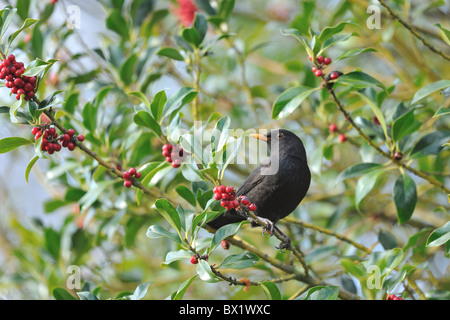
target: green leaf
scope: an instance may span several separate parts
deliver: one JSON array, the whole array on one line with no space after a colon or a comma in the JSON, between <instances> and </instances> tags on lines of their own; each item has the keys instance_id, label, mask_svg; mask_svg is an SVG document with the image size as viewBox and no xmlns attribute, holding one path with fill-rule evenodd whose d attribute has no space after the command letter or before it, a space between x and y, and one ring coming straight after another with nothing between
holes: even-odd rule
<instances>
[{"instance_id":1,"label":"green leaf","mask_svg":"<svg viewBox=\"0 0 450 320\"><path fill-rule=\"evenodd\" d=\"M253 266L259 261L259 257L254 254L255 253L245 251L240 254L227 256L223 261L218 268L227 269L235 269L240 270L248 268Z\"/></svg>"},{"instance_id":2,"label":"green leaf","mask_svg":"<svg viewBox=\"0 0 450 320\"><path fill-rule=\"evenodd\" d=\"M221 279L217 278L211 270L211 268L207 262L206 261L201 259L198 264L196 270L199 277L202 280L209 283L213 283L222 281Z\"/></svg>"},{"instance_id":3,"label":"green leaf","mask_svg":"<svg viewBox=\"0 0 450 320\"><path fill-rule=\"evenodd\" d=\"M426 135L419 140L414 147L410 154L411 158L415 159L423 157L430 155L437 154L443 149L443 145L447 142L450 137L450 131L437 131Z\"/></svg>"},{"instance_id":4,"label":"green leaf","mask_svg":"<svg viewBox=\"0 0 450 320\"><path fill-rule=\"evenodd\" d=\"M441 227L436 229L430 234L430 235L427 240L426 245L428 247L434 247L442 245L446 243L450 240L450 221L446 223Z\"/></svg>"},{"instance_id":5,"label":"green leaf","mask_svg":"<svg viewBox=\"0 0 450 320\"><path fill-rule=\"evenodd\" d=\"M190 204L194 207L196 206L196 200L195 196L190 189L184 186L179 186L175 188L175 189L178 194Z\"/></svg>"},{"instance_id":6,"label":"green leaf","mask_svg":"<svg viewBox=\"0 0 450 320\"><path fill-rule=\"evenodd\" d=\"M157 209L162 216L167 220L176 231L180 234L181 230L181 222L179 214L177 211L168 200L164 199L158 199L154 204Z\"/></svg>"},{"instance_id":7,"label":"green leaf","mask_svg":"<svg viewBox=\"0 0 450 320\"><path fill-rule=\"evenodd\" d=\"M380 174L385 170L379 169L378 170L372 171L365 175L360 178L357 183L355 191L355 203L358 210L362 201L369 193L372 190L376 183L378 178Z\"/></svg>"},{"instance_id":8,"label":"green leaf","mask_svg":"<svg viewBox=\"0 0 450 320\"><path fill-rule=\"evenodd\" d=\"M209 0L195 0L196 5L201 9L207 13L209 15L214 15L216 14L216 10L213 8L209 2Z\"/></svg>"},{"instance_id":9,"label":"green leaf","mask_svg":"<svg viewBox=\"0 0 450 320\"><path fill-rule=\"evenodd\" d=\"M385 250L389 250L397 247L398 245L397 241L393 235L390 232L380 229L378 233L378 240Z\"/></svg>"},{"instance_id":10,"label":"green leaf","mask_svg":"<svg viewBox=\"0 0 450 320\"><path fill-rule=\"evenodd\" d=\"M278 288L275 283L269 281L265 281L261 283L260 284L260 285L262 288L268 300L281 300L281 294Z\"/></svg>"},{"instance_id":11,"label":"green leaf","mask_svg":"<svg viewBox=\"0 0 450 320\"><path fill-rule=\"evenodd\" d=\"M193 88L189 87L182 87L173 95L169 98L164 106L163 111L163 117L167 117L186 103L192 100L193 97L192 94L197 94L197 93Z\"/></svg>"},{"instance_id":12,"label":"green leaf","mask_svg":"<svg viewBox=\"0 0 450 320\"><path fill-rule=\"evenodd\" d=\"M439 117L445 115L450 115L450 108L446 107L440 107L436 113L434 114L433 118L435 117Z\"/></svg>"},{"instance_id":13,"label":"green leaf","mask_svg":"<svg viewBox=\"0 0 450 320\"><path fill-rule=\"evenodd\" d=\"M450 31L444 28L438 23L434 25L439 27L441 36L444 41L450 46Z\"/></svg>"},{"instance_id":14,"label":"green leaf","mask_svg":"<svg viewBox=\"0 0 450 320\"><path fill-rule=\"evenodd\" d=\"M351 178L359 176L373 171L382 167L382 165L375 163L358 163L348 168L339 174L336 180L335 186L336 185L342 181Z\"/></svg>"},{"instance_id":15,"label":"green leaf","mask_svg":"<svg viewBox=\"0 0 450 320\"><path fill-rule=\"evenodd\" d=\"M115 32L121 36L122 38L127 39L129 35L129 30L128 25L129 25L126 21L122 16L120 10L116 9L115 8L107 18L106 20L106 24L107 28Z\"/></svg>"},{"instance_id":16,"label":"green leaf","mask_svg":"<svg viewBox=\"0 0 450 320\"><path fill-rule=\"evenodd\" d=\"M6 54L9 50L9 48L12 43L19 34L25 29L29 27L39 21L40 20L34 19L29 19L31 18L27 19L26 19L20 29L19 29L13 33L8 37L8 44L6 52Z\"/></svg>"},{"instance_id":17,"label":"green leaf","mask_svg":"<svg viewBox=\"0 0 450 320\"><path fill-rule=\"evenodd\" d=\"M147 282L140 284L135 290L132 296L131 295L131 300L140 300L144 298L147 293L149 286L153 283L151 282Z\"/></svg>"},{"instance_id":18,"label":"green leaf","mask_svg":"<svg viewBox=\"0 0 450 320\"><path fill-rule=\"evenodd\" d=\"M387 130L387 126L385 118L380 108L370 99L365 95L361 93L357 92L355 93L364 100L369 106L374 114L377 118L383 130L383 132L387 141L389 140L389 136Z\"/></svg>"},{"instance_id":19,"label":"green leaf","mask_svg":"<svg viewBox=\"0 0 450 320\"><path fill-rule=\"evenodd\" d=\"M17 12L17 8L6 7L6 8L0 11L3 12L3 13L1 17L2 23L0 23L1 37L3 36L9 27L10 24Z\"/></svg>"},{"instance_id":20,"label":"green leaf","mask_svg":"<svg viewBox=\"0 0 450 320\"><path fill-rule=\"evenodd\" d=\"M44 75L54 64L54 63L58 61L58 59L51 59L47 61L42 60L38 58L37 58L28 65L23 75L26 76L33 77L31 76L36 76L43 72L44 72Z\"/></svg>"},{"instance_id":21,"label":"green leaf","mask_svg":"<svg viewBox=\"0 0 450 320\"><path fill-rule=\"evenodd\" d=\"M407 135L410 134L416 130L415 126L413 125L414 123L415 118L414 114L414 110L413 108L396 119L395 120L392 125L392 136L393 140L397 142Z\"/></svg>"},{"instance_id":22,"label":"green leaf","mask_svg":"<svg viewBox=\"0 0 450 320\"><path fill-rule=\"evenodd\" d=\"M157 225L151 225L147 230L146 235L147 237L152 239L161 238L167 238L181 245L182 243L181 239L180 238L177 234L169 232L162 227Z\"/></svg>"},{"instance_id":23,"label":"green leaf","mask_svg":"<svg viewBox=\"0 0 450 320\"><path fill-rule=\"evenodd\" d=\"M153 116L155 120L159 123L162 117L163 113L164 107L167 101L167 99L165 91L159 91L154 97L152 103L151 101L150 109Z\"/></svg>"},{"instance_id":24,"label":"green leaf","mask_svg":"<svg viewBox=\"0 0 450 320\"><path fill-rule=\"evenodd\" d=\"M99 300L99 299L96 295L91 292L85 291L81 291L83 292L77 292L77 294L81 300Z\"/></svg>"},{"instance_id":25,"label":"green leaf","mask_svg":"<svg viewBox=\"0 0 450 320\"><path fill-rule=\"evenodd\" d=\"M312 88L301 86L297 86L299 87L294 87L287 90L277 97L273 106L272 111L272 119L278 119L285 118L299 107L303 101L307 98L314 92L321 88Z\"/></svg>"},{"instance_id":26,"label":"green leaf","mask_svg":"<svg viewBox=\"0 0 450 320\"><path fill-rule=\"evenodd\" d=\"M281 32L282 35L287 36L292 36L298 40L303 46L309 56L313 57L315 56L313 51L309 45L308 44L306 40L300 33L297 29L282 29Z\"/></svg>"},{"instance_id":27,"label":"green leaf","mask_svg":"<svg viewBox=\"0 0 450 320\"><path fill-rule=\"evenodd\" d=\"M411 104L414 104L418 102L433 93L437 91L442 90L448 87L450 87L450 80L442 80L435 82L424 87L417 91L412 100Z\"/></svg>"},{"instance_id":28,"label":"green leaf","mask_svg":"<svg viewBox=\"0 0 450 320\"><path fill-rule=\"evenodd\" d=\"M160 56L162 56L175 60L180 61L184 61L184 60L183 56L179 53L179 51L173 48L167 47L169 48L163 48L159 50L156 54Z\"/></svg>"},{"instance_id":29,"label":"green leaf","mask_svg":"<svg viewBox=\"0 0 450 320\"><path fill-rule=\"evenodd\" d=\"M401 174L397 179L394 186L393 195L397 211L398 220L400 224L405 222L409 220L412 215L416 205L417 199L417 195L416 186L413 180L406 174Z\"/></svg>"},{"instance_id":30,"label":"green leaf","mask_svg":"<svg viewBox=\"0 0 450 320\"><path fill-rule=\"evenodd\" d=\"M241 226L245 221L242 222L236 225L236 223L232 224L226 225L218 229L214 235L214 236L211 242L210 251L211 252L226 238L235 234L238 232Z\"/></svg>"},{"instance_id":31,"label":"green leaf","mask_svg":"<svg viewBox=\"0 0 450 320\"><path fill-rule=\"evenodd\" d=\"M9 111L10 115L10 119L11 123L15 124L19 123L19 121L16 116L17 116L18 110L24 106L25 102L24 98L23 100L23 95L21 95L20 98L20 100L18 100L11 106Z\"/></svg>"},{"instance_id":32,"label":"green leaf","mask_svg":"<svg viewBox=\"0 0 450 320\"><path fill-rule=\"evenodd\" d=\"M52 292L53 297L57 300L77 300L74 296L69 293L66 289L62 288L55 288Z\"/></svg>"},{"instance_id":33,"label":"green leaf","mask_svg":"<svg viewBox=\"0 0 450 320\"><path fill-rule=\"evenodd\" d=\"M97 183L94 183L93 185L87 193L79 200L79 204L81 207L80 211L84 211L88 209L100 196L107 188L111 186L119 180L120 179L114 179L116 180L111 180L101 181Z\"/></svg>"},{"instance_id":34,"label":"green leaf","mask_svg":"<svg viewBox=\"0 0 450 320\"><path fill-rule=\"evenodd\" d=\"M120 69L120 77L123 82L127 86L131 84L133 80L133 76L135 75L135 67L139 59L138 55L136 54L132 54L123 64Z\"/></svg>"},{"instance_id":35,"label":"green leaf","mask_svg":"<svg viewBox=\"0 0 450 320\"><path fill-rule=\"evenodd\" d=\"M213 153L217 151L215 150L222 150L226 143L229 136L229 130L231 121L230 117L225 116L221 118L217 121L213 131L211 134L211 152Z\"/></svg>"},{"instance_id":36,"label":"green leaf","mask_svg":"<svg viewBox=\"0 0 450 320\"><path fill-rule=\"evenodd\" d=\"M317 286L310 289L298 298L302 300L337 300L339 292L339 287L337 286Z\"/></svg>"},{"instance_id":37,"label":"green leaf","mask_svg":"<svg viewBox=\"0 0 450 320\"><path fill-rule=\"evenodd\" d=\"M324 28L319 36L319 40L323 43L324 42L333 36L343 31L346 25L350 24L354 24L353 22L349 21L343 21L345 22L340 22L340 23L333 27L328 27Z\"/></svg>"},{"instance_id":38,"label":"green leaf","mask_svg":"<svg viewBox=\"0 0 450 320\"><path fill-rule=\"evenodd\" d=\"M135 91L127 93L136 97L150 109L151 104L150 103L146 96L141 92L137 91Z\"/></svg>"},{"instance_id":39,"label":"green leaf","mask_svg":"<svg viewBox=\"0 0 450 320\"><path fill-rule=\"evenodd\" d=\"M177 291L173 294L172 295L172 300L182 300L183 297L186 291L191 284L197 277L198 276L197 274L195 275L184 282L180 286Z\"/></svg>"},{"instance_id":40,"label":"green leaf","mask_svg":"<svg viewBox=\"0 0 450 320\"><path fill-rule=\"evenodd\" d=\"M335 62L341 60L356 56L361 54L365 52L374 52L378 51L373 48L356 48L354 49L346 50L345 52L338 57L334 59Z\"/></svg>"},{"instance_id":41,"label":"green leaf","mask_svg":"<svg viewBox=\"0 0 450 320\"><path fill-rule=\"evenodd\" d=\"M0 154L3 154L11 151L21 146L26 145L33 144L33 142L27 139L19 137L9 137L0 140Z\"/></svg>"},{"instance_id":42,"label":"green leaf","mask_svg":"<svg viewBox=\"0 0 450 320\"><path fill-rule=\"evenodd\" d=\"M232 12L235 5L235 0L222 0L219 5L218 11L218 15L222 17L224 19L226 19L230 14Z\"/></svg>"},{"instance_id":43,"label":"green leaf","mask_svg":"<svg viewBox=\"0 0 450 320\"><path fill-rule=\"evenodd\" d=\"M37 161L39 158L39 156L35 156L28 164L25 172L25 178L27 182L28 184L29 182L29 175L34 165Z\"/></svg>"},{"instance_id":44,"label":"green leaf","mask_svg":"<svg viewBox=\"0 0 450 320\"><path fill-rule=\"evenodd\" d=\"M150 114L149 112L144 111L140 110L142 111L137 112L134 117L133 119L135 123L139 126L142 126L148 128L153 131L156 135L156 136L160 137L162 133L160 125L156 122Z\"/></svg>"},{"instance_id":45,"label":"green leaf","mask_svg":"<svg viewBox=\"0 0 450 320\"><path fill-rule=\"evenodd\" d=\"M378 86L384 89L385 89L384 85L379 81L371 76L363 72L359 71L354 71L349 73L348 73L341 76L337 79L337 82L342 84L349 85L355 88L360 89L366 88L372 86Z\"/></svg>"},{"instance_id":46,"label":"green leaf","mask_svg":"<svg viewBox=\"0 0 450 320\"><path fill-rule=\"evenodd\" d=\"M169 251L166 255L165 261L161 264L166 265L168 265L173 262L175 261L184 260L190 259L192 257L192 253L186 250L180 249L182 250L174 251Z\"/></svg>"}]
</instances>

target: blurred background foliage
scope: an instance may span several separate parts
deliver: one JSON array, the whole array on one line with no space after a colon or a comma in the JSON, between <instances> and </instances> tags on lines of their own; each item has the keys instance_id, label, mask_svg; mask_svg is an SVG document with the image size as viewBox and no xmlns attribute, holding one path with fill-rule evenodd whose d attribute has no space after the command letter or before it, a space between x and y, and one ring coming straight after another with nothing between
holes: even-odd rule
<instances>
[{"instance_id":1,"label":"blurred background foliage","mask_svg":"<svg viewBox=\"0 0 450 320\"><path fill-rule=\"evenodd\" d=\"M366 143L349 124L325 90L315 92L290 114L276 119L271 118L273 106L282 93L294 86L320 87L323 81L313 75L307 53L295 38L282 35L281 29L295 29L302 36L310 40L310 29L316 33L345 21L354 21L339 33L342 37L323 53L335 60L331 68L345 73L363 71L390 89L387 97L379 98L383 89L367 85L359 87L336 84L339 99L358 124L388 153L395 150L408 154L426 134L441 132L439 143L430 153L406 159L408 164L449 189L449 147L441 147L449 138L448 93L431 92L418 104L410 104L419 89L448 77L450 66L447 60L426 48L376 1L289 1L285 0L195 1L197 13L207 18L208 29L201 46L188 34L192 28L180 8L185 1L129 0L69 1L1 0L1 6L10 5L18 10L11 27L19 28L28 17L41 20L21 33L10 50L26 65L36 59L58 59L41 81L37 95L41 100L58 91L56 109L65 111L60 123L85 135L87 145L108 163L126 169L164 160L161 154L162 138L133 120L137 111L146 109L140 98L129 92L141 92L151 102L162 89L170 97L189 86L199 93L184 96L186 102L179 111L181 127L190 130L195 120L215 122L222 115L230 116L230 128L286 128L298 134L305 144L313 174L311 187L305 200L288 219L279 223L301 249L314 276L365 299L381 299L391 293L408 298L449 298L449 259L448 228L440 229L438 246L430 246L430 234L449 220L449 200L444 190L385 159ZM229 286L227 282L187 281L198 273L187 258L164 264L167 253L179 250L180 246L166 238L150 239L145 234L150 225L170 227L153 206L154 199L136 196L136 190L124 189L122 181L113 179L92 157L80 151L59 153L48 160L40 159L34 167L28 185L24 178L25 167L34 156L33 148L23 147L1 156L0 275L0 298L5 299L45 299L75 297L77 291L90 292L102 299L123 297L132 294L140 284L150 282L145 299L164 299L184 288L180 297L191 299L263 299L279 291L281 299L296 298L310 287L294 280L276 283L277 288L256 286L243 290L242 286ZM448 54L449 47L436 23L449 30L449 1L389 0L391 8L415 27L432 45ZM184 185L200 196L214 186L209 182L190 181L186 170L161 166L148 186L182 202L177 187ZM405 125L403 140L393 142L391 151L386 148L373 112L366 101L353 92L357 90L376 100L390 130L395 120L414 106L414 118ZM394 183L405 173L417 189L417 200L412 217L402 224L393 197ZM293 263L291 255L277 252L277 239L261 236L260 230L243 226L238 235L264 252L287 264ZM365 182L371 186L355 204L355 197L362 172L336 182L341 172L362 162L374 162L384 165L385 170ZM249 268L222 272L235 278L262 281L280 278L284 274L263 260ZM255 166L232 164L227 169L222 183L238 187ZM30 125L12 125L7 114L1 117L0 137L19 136L30 139ZM367 289L367 268L378 264L386 277L381 291ZM81 290L70 290L66 285L71 264L81 268ZM226 256L243 253L241 248L232 245L228 252L218 247L207 263L218 265ZM379 7L380 29L370 29L366 21L373 15L367 9L371 3ZM318 232L325 228L365 246L371 253L365 252L331 234ZM13 102L6 88L0 88L2 106L10 106ZM339 134L328 131L333 122L347 138L347 142L339 143ZM213 236L205 230L199 230L198 247ZM337 61L337 56L360 49L362 53ZM79 25L79 29L68 29L68 21ZM176 134L168 134L171 143L177 143ZM443 116L434 116L442 106Z\"/></svg>"}]
</instances>

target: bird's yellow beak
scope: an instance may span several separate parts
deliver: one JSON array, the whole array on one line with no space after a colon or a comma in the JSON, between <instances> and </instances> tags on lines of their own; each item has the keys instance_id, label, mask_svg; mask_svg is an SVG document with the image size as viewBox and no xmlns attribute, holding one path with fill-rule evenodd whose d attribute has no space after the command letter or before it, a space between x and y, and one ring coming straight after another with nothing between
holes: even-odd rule
<instances>
[{"instance_id":1,"label":"bird's yellow beak","mask_svg":"<svg viewBox=\"0 0 450 320\"><path fill-rule=\"evenodd\" d=\"M271 141L271 139L264 135L258 134L252 134L249 136L260 140L268 141Z\"/></svg>"}]
</instances>

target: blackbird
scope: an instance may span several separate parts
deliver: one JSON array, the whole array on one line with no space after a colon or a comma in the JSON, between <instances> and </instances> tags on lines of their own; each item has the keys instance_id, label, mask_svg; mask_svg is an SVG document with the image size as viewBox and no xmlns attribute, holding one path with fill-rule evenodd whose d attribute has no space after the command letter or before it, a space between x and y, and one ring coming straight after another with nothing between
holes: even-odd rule
<instances>
[{"instance_id":1,"label":"blackbird","mask_svg":"<svg viewBox=\"0 0 450 320\"><path fill-rule=\"evenodd\" d=\"M267 141L270 151L270 157L268 162L260 164L250 175L236 192L236 197L242 196L246 196L250 202L256 204L257 208L255 212L256 216L273 230L277 221L289 215L299 204L305 196L310 186L311 176L307 161L306 151L302 142L295 134L287 130L281 129L272 130L266 135L255 134L251 136L258 139ZM226 211L208 223L210 227L217 229L225 225L242 221L248 218L239 208ZM288 248L291 242L282 244L284 248ZM252 220L252 226L260 225ZM290 241L286 238L286 242Z\"/></svg>"}]
</instances>

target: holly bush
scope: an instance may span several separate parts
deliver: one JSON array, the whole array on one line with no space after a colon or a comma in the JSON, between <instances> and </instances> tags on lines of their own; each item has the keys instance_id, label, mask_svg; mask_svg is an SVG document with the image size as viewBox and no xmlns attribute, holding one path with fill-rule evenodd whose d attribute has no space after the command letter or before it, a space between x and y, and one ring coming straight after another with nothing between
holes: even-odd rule
<instances>
[{"instance_id":1,"label":"holly bush","mask_svg":"<svg viewBox=\"0 0 450 320\"><path fill-rule=\"evenodd\" d=\"M450 139L449 104L449 40L448 9L443 1L424 2L412 0L369 1L199 0L100 0L90 6L72 5L66 1L0 1L2 125L12 134L0 138L1 161L11 156L17 165L27 156L23 177L13 177L27 184L32 174L49 192L51 200L25 199L13 204L5 180L2 187L1 248L0 294L1 298L59 299L449 299L449 213ZM276 250L280 240L251 227L247 221L212 230L205 224L226 209L213 196L221 185L231 195L258 164L265 151L249 143L249 134L281 127L295 132L305 143L313 181L305 199L291 215L276 224L293 241L290 250ZM20 208L28 202L46 216L23 213ZM100 26L93 42L88 38L93 24ZM245 207L240 198L232 205Z\"/></svg>"}]
</instances>

